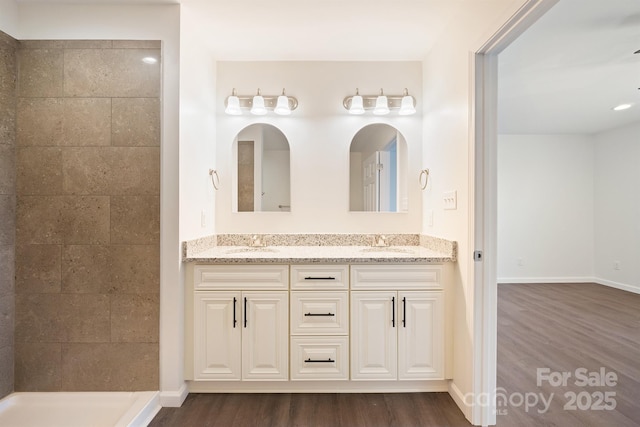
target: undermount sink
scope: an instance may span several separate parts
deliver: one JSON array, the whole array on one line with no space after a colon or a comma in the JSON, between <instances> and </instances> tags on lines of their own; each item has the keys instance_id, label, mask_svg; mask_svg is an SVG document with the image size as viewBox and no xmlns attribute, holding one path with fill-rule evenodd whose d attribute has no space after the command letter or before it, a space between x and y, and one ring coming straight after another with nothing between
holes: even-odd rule
<instances>
[{"instance_id":1,"label":"undermount sink","mask_svg":"<svg viewBox=\"0 0 640 427\"><path fill-rule=\"evenodd\" d=\"M361 252L370 253L378 253L382 252L391 253L405 253L410 254L415 252L411 249L395 247L385 246L377 246L375 247L368 247L361 250Z\"/></svg>"},{"instance_id":2,"label":"undermount sink","mask_svg":"<svg viewBox=\"0 0 640 427\"><path fill-rule=\"evenodd\" d=\"M266 247L240 247L231 249L225 251L226 254L249 253L257 253L261 252L268 253L273 253L277 252L277 250L272 248Z\"/></svg>"}]
</instances>

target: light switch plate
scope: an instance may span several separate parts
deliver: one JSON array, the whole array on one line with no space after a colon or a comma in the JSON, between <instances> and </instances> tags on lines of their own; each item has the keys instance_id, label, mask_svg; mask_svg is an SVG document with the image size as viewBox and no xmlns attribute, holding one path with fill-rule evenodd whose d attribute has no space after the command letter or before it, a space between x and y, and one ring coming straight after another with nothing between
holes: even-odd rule
<instances>
[{"instance_id":1,"label":"light switch plate","mask_svg":"<svg viewBox=\"0 0 640 427\"><path fill-rule=\"evenodd\" d=\"M456 210L457 208L457 191L448 191L443 193L444 209L447 210Z\"/></svg>"}]
</instances>

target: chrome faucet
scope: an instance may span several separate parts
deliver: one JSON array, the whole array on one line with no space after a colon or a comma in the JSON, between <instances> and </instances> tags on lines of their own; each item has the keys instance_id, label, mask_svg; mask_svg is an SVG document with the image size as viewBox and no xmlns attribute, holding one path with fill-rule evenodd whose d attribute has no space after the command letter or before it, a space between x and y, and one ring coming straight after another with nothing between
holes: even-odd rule
<instances>
[{"instance_id":1,"label":"chrome faucet","mask_svg":"<svg viewBox=\"0 0 640 427\"><path fill-rule=\"evenodd\" d=\"M262 247L266 246L266 242L264 238L259 235L255 234L251 236L251 240L250 245L252 247Z\"/></svg>"},{"instance_id":2,"label":"chrome faucet","mask_svg":"<svg viewBox=\"0 0 640 427\"><path fill-rule=\"evenodd\" d=\"M379 247L385 247L389 246L385 235L376 235L374 237L372 246Z\"/></svg>"}]
</instances>

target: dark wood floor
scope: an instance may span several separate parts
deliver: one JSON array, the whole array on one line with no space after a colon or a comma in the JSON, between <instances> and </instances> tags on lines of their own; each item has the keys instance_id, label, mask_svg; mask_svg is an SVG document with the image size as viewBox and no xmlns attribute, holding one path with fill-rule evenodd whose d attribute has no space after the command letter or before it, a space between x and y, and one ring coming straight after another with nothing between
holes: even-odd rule
<instances>
[{"instance_id":1,"label":"dark wood floor","mask_svg":"<svg viewBox=\"0 0 640 427\"><path fill-rule=\"evenodd\" d=\"M504 407L506 414L497 416L497 427L532 426L584 427L589 426L640 427L640 295L630 293L595 284L500 284L498 288L498 371L497 386L505 389L505 396L514 396L514 402L518 403L518 394L523 396L527 393L543 394L547 400L553 392L549 409L545 414L542 402L526 411L523 406L511 405ZM599 372L602 367L607 372L615 372L618 378L617 386L576 386L576 369L584 368L589 372ZM553 386L547 381L537 386L537 368L548 368L552 371L571 373L566 386ZM614 393L615 410L595 409L602 393ZM582 410L576 403L575 410L565 409L565 405L571 405L571 395L565 397L565 393L580 395Z\"/></svg>"},{"instance_id":2,"label":"dark wood floor","mask_svg":"<svg viewBox=\"0 0 640 427\"><path fill-rule=\"evenodd\" d=\"M640 427L640 296L594 284L545 284L517 285L501 284L498 288L498 392L511 399L496 418L498 427L556 426L561 427ZM149 426L154 427L209 426L242 427L246 426L369 427L406 426L470 426L448 395L444 393L421 393L417 394L191 394L181 408L163 408ZM612 387L576 386L575 370L580 368L593 372L603 369L618 375L617 385ZM598 392L614 392L615 410L579 410L566 410L565 405L570 402L564 393L582 395L580 403L584 409L598 402ZM536 383L538 368L547 368L555 372L571 372L566 386L553 387L546 380L540 387ZM519 404L519 396L533 400L533 395L551 402L546 412L540 400L528 409Z\"/></svg>"}]
</instances>

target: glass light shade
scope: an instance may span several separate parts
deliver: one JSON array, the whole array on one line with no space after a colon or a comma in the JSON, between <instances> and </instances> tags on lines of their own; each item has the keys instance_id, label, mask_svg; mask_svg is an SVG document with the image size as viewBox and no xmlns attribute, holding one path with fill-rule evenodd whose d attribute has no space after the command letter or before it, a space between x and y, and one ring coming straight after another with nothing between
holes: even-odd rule
<instances>
[{"instance_id":1,"label":"glass light shade","mask_svg":"<svg viewBox=\"0 0 640 427\"><path fill-rule=\"evenodd\" d=\"M363 105L363 100L362 96L358 95L356 95L352 97L350 106L349 111L350 114L359 115L364 114L365 111Z\"/></svg>"},{"instance_id":2,"label":"glass light shade","mask_svg":"<svg viewBox=\"0 0 640 427\"><path fill-rule=\"evenodd\" d=\"M287 96L285 95L280 95L277 99L277 104L274 110L275 113L279 115L289 115L291 114L291 110L289 106L289 100Z\"/></svg>"},{"instance_id":3,"label":"glass light shade","mask_svg":"<svg viewBox=\"0 0 640 427\"><path fill-rule=\"evenodd\" d=\"M387 97L385 95L381 95L377 97L375 107L373 111L373 114L378 115L384 115L388 114L390 110L389 110Z\"/></svg>"},{"instance_id":4,"label":"glass light shade","mask_svg":"<svg viewBox=\"0 0 640 427\"><path fill-rule=\"evenodd\" d=\"M231 115L241 115L242 113L240 106L239 99L237 96L232 95L227 98L227 105L225 109L225 113Z\"/></svg>"},{"instance_id":5,"label":"glass light shade","mask_svg":"<svg viewBox=\"0 0 640 427\"><path fill-rule=\"evenodd\" d=\"M264 98L260 95L257 95L253 97L252 104L251 113L255 115L263 115L267 114L267 110L265 106Z\"/></svg>"},{"instance_id":6,"label":"glass light shade","mask_svg":"<svg viewBox=\"0 0 640 427\"><path fill-rule=\"evenodd\" d=\"M402 97L400 109L398 113L400 115L410 115L415 114L416 110L414 105L414 101L412 97L408 95L406 95Z\"/></svg>"}]
</instances>

